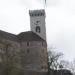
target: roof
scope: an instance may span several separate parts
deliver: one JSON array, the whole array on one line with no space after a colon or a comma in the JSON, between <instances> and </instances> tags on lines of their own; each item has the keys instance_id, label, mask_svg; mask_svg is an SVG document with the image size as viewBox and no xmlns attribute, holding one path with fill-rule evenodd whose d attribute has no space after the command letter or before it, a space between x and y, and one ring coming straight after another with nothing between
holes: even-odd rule
<instances>
[{"instance_id":1,"label":"roof","mask_svg":"<svg viewBox=\"0 0 75 75\"><path fill-rule=\"evenodd\" d=\"M3 38L8 40L20 42L23 41L44 41L41 37L31 31L25 32L23 32L17 35L13 34L3 31L0 30L0 38Z\"/></svg>"},{"instance_id":2,"label":"roof","mask_svg":"<svg viewBox=\"0 0 75 75\"><path fill-rule=\"evenodd\" d=\"M13 34L0 30L0 38L3 38L8 40L17 41L17 38L15 34Z\"/></svg>"},{"instance_id":3,"label":"roof","mask_svg":"<svg viewBox=\"0 0 75 75\"><path fill-rule=\"evenodd\" d=\"M19 40L22 41L44 41L42 38L33 32L31 31L27 31L29 32L23 32L18 35Z\"/></svg>"}]
</instances>

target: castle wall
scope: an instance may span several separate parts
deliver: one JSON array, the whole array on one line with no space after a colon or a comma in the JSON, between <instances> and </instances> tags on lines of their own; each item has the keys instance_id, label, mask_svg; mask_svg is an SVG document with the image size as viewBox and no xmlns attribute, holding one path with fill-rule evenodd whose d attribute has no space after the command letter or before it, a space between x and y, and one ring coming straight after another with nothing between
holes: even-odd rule
<instances>
[{"instance_id":1,"label":"castle wall","mask_svg":"<svg viewBox=\"0 0 75 75\"><path fill-rule=\"evenodd\" d=\"M48 75L48 72L41 72L30 70L22 70L21 73L20 71L18 75Z\"/></svg>"},{"instance_id":2,"label":"castle wall","mask_svg":"<svg viewBox=\"0 0 75 75\"><path fill-rule=\"evenodd\" d=\"M7 70L8 68L9 72L13 71L12 74L14 73L14 75L15 75L15 71L16 73L15 69L16 71L18 67L19 69L20 65L20 55L19 57L20 51L20 44L17 42L16 42L9 40L1 38L0 39L0 74L2 75L6 75L7 73L6 69ZM13 67L14 67L14 68L13 69ZM16 66L16 69L15 68Z\"/></svg>"},{"instance_id":3,"label":"castle wall","mask_svg":"<svg viewBox=\"0 0 75 75\"><path fill-rule=\"evenodd\" d=\"M21 53L22 63L23 67L27 70L32 70L43 71L47 71L48 70L47 65L47 46L45 42L39 41L32 41L28 42L21 42Z\"/></svg>"},{"instance_id":4,"label":"castle wall","mask_svg":"<svg viewBox=\"0 0 75 75\"><path fill-rule=\"evenodd\" d=\"M18 73L23 71L24 75L27 73L29 73L26 75L28 75L32 72L33 75L35 75L36 72L36 74L37 75L43 75L38 73L38 74L37 73L38 72L42 72L40 73L47 72L48 71L47 56L47 45L45 41L27 41L21 42L13 41L1 38L0 39L0 62L3 62L4 64L7 63L7 57L9 59L8 63L12 65L12 64L16 64L19 69L20 67L20 71L19 72L16 68L16 71L14 71ZM0 74L2 69L1 67ZM10 62L11 61L13 62Z\"/></svg>"}]
</instances>

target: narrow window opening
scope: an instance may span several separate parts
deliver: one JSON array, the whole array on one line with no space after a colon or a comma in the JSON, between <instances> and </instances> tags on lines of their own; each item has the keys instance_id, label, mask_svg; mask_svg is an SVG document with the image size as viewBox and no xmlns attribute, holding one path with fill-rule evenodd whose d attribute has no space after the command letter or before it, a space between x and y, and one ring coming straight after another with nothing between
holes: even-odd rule
<instances>
[{"instance_id":1,"label":"narrow window opening","mask_svg":"<svg viewBox=\"0 0 75 75\"><path fill-rule=\"evenodd\" d=\"M27 42L27 46L29 46L29 42Z\"/></svg>"},{"instance_id":2,"label":"narrow window opening","mask_svg":"<svg viewBox=\"0 0 75 75\"><path fill-rule=\"evenodd\" d=\"M40 33L41 31L40 30L40 26L37 26L36 28L36 32Z\"/></svg>"},{"instance_id":3,"label":"narrow window opening","mask_svg":"<svg viewBox=\"0 0 75 75\"><path fill-rule=\"evenodd\" d=\"M43 65L41 68L43 69Z\"/></svg>"},{"instance_id":4,"label":"narrow window opening","mask_svg":"<svg viewBox=\"0 0 75 75\"><path fill-rule=\"evenodd\" d=\"M34 16L33 13L32 16Z\"/></svg>"},{"instance_id":5,"label":"narrow window opening","mask_svg":"<svg viewBox=\"0 0 75 75\"><path fill-rule=\"evenodd\" d=\"M34 15L37 16L37 14Z\"/></svg>"},{"instance_id":6,"label":"narrow window opening","mask_svg":"<svg viewBox=\"0 0 75 75\"><path fill-rule=\"evenodd\" d=\"M39 14L38 15L39 17Z\"/></svg>"},{"instance_id":7,"label":"narrow window opening","mask_svg":"<svg viewBox=\"0 0 75 75\"><path fill-rule=\"evenodd\" d=\"M43 43L42 41L42 45L43 47Z\"/></svg>"}]
</instances>

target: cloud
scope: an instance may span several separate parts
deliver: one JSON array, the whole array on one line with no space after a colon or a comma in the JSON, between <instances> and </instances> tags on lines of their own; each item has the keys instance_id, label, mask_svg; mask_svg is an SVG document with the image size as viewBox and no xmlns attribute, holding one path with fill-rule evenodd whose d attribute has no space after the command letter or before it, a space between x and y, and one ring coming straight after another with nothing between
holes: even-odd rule
<instances>
[{"instance_id":1,"label":"cloud","mask_svg":"<svg viewBox=\"0 0 75 75\"><path fill-rule=\"evenodd\" d=\"M64 52L64 53L66 57L66 59L70 60L74 59L75 55L74 53L75 51L74 52L75 46L74 47L75 43L75 20L74 22L75 18L75 1L73 0L60 0L60 2L54 2L57 4L52 4L52 5L47 7L46 14L47 18L46 16L46 20L47 24L46 22L47 27L46 25L47 29L47 37L49 47L51 44L58 48L58 50Z\"/></svg>"},{"instance_id":2,"label":"cloud","mask_svg":"<svg viewBox=\"0 0 75 75\"><path fill-rule=\"evenodd\" d=\"M28 15L29 17L28 10L26 9L22 6L21 5L19 1L20 0L15 0L11 1L9 0L5 1L7 0L1 0L3 1L0 0L0 29L2 29L2 30L10 32L16 34L23 31L28 30L29 30L29 19ZM25 9L25 10L24 11L24 9ZM23 26L24 26L24 27L23 28ZM26 28L25 29L25 27L26 27ZM13 31L13 29L14 29L14 30Z\"/></svg>"},{"instance_id":3,"label":"cloud","mask_svg":"<svg viewBox=\"0 0 75 75\"><path fill-rule=\"evenodd\" d=\"M47 5L50 6L56 6L60 4L60 0L47 0Z\"/></svg>"},{"instance_id":4,"label":"cloud","mask_svg":"<svg viewBox=\"0 0 75 75\"><path fill-rule=\"evenodd\" d=\"M22 6L24 6L28 8L29 9L38 9L39 7L39 9L43 8L43 5L37 0L29 0L31 1L27 0L20 0ZM42 0L40 0L40 1L41 1Z\"/></svg>"}]
</instances>

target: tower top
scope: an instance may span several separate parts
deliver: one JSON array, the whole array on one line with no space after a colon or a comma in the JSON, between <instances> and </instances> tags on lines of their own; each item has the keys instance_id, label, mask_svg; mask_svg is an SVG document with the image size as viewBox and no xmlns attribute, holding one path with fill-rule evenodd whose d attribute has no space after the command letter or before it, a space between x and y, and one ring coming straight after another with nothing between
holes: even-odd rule
<instances>
[{"instance_id":1,"label":"tower top","mask_svg":"<svg viewBox=\"0 0 75 75\"><path fill-rule=\"evenodd\" d=\"M46 33L45 20L45 10L43 9L39 10L29 10L30 20L31 31L35 33L41 37L42 39L46 40Z\"/></svg>"},{"instance_id":2,"label":"tower top","mask_svg":"<svg viewBox=\"0 0 75 75\"><path fill-rule=\"evenodd\" d=\"M45 16L45 10L43 9L41 10L29 10L30 17L31 15L32 17L35 16Z\"/></svg>"}]
</instances>

